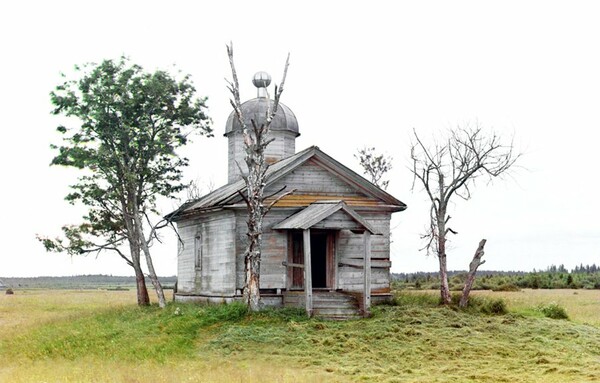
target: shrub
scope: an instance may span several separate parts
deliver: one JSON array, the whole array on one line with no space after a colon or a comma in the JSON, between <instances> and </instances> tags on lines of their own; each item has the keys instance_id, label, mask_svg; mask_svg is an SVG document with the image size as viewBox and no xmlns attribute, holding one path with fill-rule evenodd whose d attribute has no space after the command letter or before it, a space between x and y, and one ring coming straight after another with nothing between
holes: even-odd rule
<instances>
[{"instance_id":1,"label":"shrub","mask_svg":"<svg viewBox=\"0 0 600 383\"><path fill-rule=\"evenodd\" d=\"M10 288L8 288L5 293L7 295L13 295L14 293L14 291Z\"/></svg>"},{"instance_id":2,"label":"shrub","mask_svg":"<svg viewBox=\"0 0 600 383\"><path fill-rule=\"evenodd\" d=\"M481 312L486 314L503 315L509 312L508 311L505 302L501 299L491 299L486 301L481 305L480 310Z\"/></svg>"},{"instance_id":3,"label":"shrub","mask_svg":"<svg viewBox=\"0 0 600 383\"><path fill-rule=\"evenodd\" d=\"M546 317L554 319L569 319L566 310L562 307L556 303L551 303L547 304L538 306L537 310L544 314Z\"/></svg>"},{"instance_id":4,"label":"shrub","mask_svg":"<svg viewBox=\"0 0 600 383\"><path fill-rule=\"evenodd\" d=\"M506 284L502 284L493 289L493 291L513 292L521 291L520 290L519 286L512 283L504 283Z\"/></svg>"},{"instance_id":5,"label":"shrub","mask_svg":"<svg viewBox=\"0 0 600 383\"><path fill-rule=\"evenodd\" d=\"M451 305L456 306L458 306L459 305L462 294L458 293L452 293L451 296ZM441 296L440 299L440 304L442 303L441 300ZM469 299L470 300L472 297L469 298Z\"/></svg>"},{"instance_id":6,"label":"shrub","mask_svg":"<svg viewBox=\"0 0 600 383\"><path fill-rule=\"evenodd\" d=\"M506 304L503 300L499 298L495 299L477 296L470 296L468 303L468 309L488 315L503 315L509 312L508 311ZM452 297L452 304L458 305L461 296L455 293Z\"/></svg>"},{"instance_id":7,"label":"shrub","mask_svg":"<svg viewBox=\"0 0 600 383\"><path fill-rule=\"evenodd\" d=\"M494 288L494 286L489 284L490 283L486 283L479 281L476 280L472 290L493 290Z\"/></svg>"}]
</instances>

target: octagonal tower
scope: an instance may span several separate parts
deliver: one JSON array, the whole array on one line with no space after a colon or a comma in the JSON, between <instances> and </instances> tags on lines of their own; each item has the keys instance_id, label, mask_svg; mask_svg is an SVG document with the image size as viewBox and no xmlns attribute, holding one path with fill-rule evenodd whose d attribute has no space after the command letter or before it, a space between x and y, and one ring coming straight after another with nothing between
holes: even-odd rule
<instances>
[{"instance_id":1,"label":"octagonal tower","mask_svg":"<svg viewBox=\"0 0 600 383\"><path fill-rule=\"evenodd\" d=\"M267 147L265 153L265 160L270 164L295 154L295 140L300 134L296 117L290 108L280 102L278 110L270 126L270 131L267 139L275 139ZM245 152L241 125L234 111L228 117L224 136L228 138L228 182L234 182L240 179L240 166L245 173L247 168L244 160ZM257 98L246 101L241 106L243 117L248 128L252 128L251 120L256 121L259 125L265 122L267 107L275 102L269 98L267 89L271 81L270 75L265 72L259 72L254 75L253 83L257 88Z\"/></svg>"}]
</instances>

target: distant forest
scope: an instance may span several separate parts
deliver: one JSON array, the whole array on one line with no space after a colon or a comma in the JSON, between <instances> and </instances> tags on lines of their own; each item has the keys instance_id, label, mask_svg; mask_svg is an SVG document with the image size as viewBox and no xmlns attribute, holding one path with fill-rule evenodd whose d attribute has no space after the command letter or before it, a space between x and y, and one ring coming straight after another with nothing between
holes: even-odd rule
<instances>
[{"instance_id":1,"label":"distant forest","mask_svg":"<svg viewBox=\"0 0 600 383\"><path fill-rule=\"evenodd\" d=\"M557 266L552 265L545 270L535 270L531 272L517 271L493 271L483 270L477 272L474 289L504 291L518 290L522 288L561 289L565 288L580 289L600 289L600 267L595 264L589 265L582 264L569 271L563 265ZM10 277L0 277L0 287L21 288L88 289L120 289L135 288L135 276L116 276L99 274L101 275L89 275L54 277L47 276L22 278ZM417 272L415 273L392 273L393 287L397 289L411 288L416 289L439 289L438 272ZM451 289L457 291L462 290L467 271L449 271L449 281ZM177 280L176 276L158 277L166 289L174 287Z\"/></svg>"},{"instance_id":2,"label":"distant forest","mask_svg":"<svg viewBox=\"0 0 600 383\"><path fill-rule=\"evenodd\" d=\"M511 291L516 291L522 288L543 289L600 289L600 268L596 264L588 265L582 264L569 271L562 265L557 266L553 265L544 270L535 270L531 272L517 271L478 271L473 289L480 290ZM393 286L398 289L410 288L417 289L439 289L439 283L438 272L417 272L415 273L392 273ZM449 281L451 290L461 291L468 271L449 271Z\"/></svg>"},{"instance_id":3,"label":"distant forest","mask_svg":"<svg viewBox=\"0 0 600 383\"><path fill-rule=\"evenodd\" d=\"M135 288L135 276L121 276L103 275L99 275L87 275L73 276L51 277L47 276L22 278L14 277L0 277L0 287L3 283L5 287L16 288L40 288L63 289L95 289L99 288L110 289L122 289ZM173 288L177 280L176 276L158 277L164 288ZM152 283L147 278L147 285Z\"/></svg>"}]
</instances>

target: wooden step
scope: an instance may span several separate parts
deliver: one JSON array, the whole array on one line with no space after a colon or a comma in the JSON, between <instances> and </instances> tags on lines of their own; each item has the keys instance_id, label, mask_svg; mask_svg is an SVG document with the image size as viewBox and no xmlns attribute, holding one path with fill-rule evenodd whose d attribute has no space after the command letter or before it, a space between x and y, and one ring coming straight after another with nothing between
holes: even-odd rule
<instances>
[{"instance_id":1,"label":"wooden step","mask_svg":"<svg viewBox=\"0 0 600 383\"><path fill-rule=\"evenodd\" d=\"M361 317L358 300L352 295L340 292L322 291L313 291L313 315L324 319L339 320L356 319ZM305 307L305 292L301 291L284 292L284 307Z\"/></svg>"}]
</instances>

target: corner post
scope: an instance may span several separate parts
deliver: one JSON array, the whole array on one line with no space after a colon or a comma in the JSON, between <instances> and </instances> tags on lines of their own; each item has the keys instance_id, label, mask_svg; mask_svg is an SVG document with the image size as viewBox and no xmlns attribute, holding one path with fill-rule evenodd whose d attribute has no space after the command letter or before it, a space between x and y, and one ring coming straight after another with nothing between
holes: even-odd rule
<instances>
[{"instance_id":1,"label":"corner post","mask_svg":"<svg viewBox=\"0 0 600 383\"><path fill-rule=\"evenodd\" d=\"M364 254L364 269L363 267L364 275L363 308L364 312L364 316L370 316L371 298L371 233L366 229L363 234Z\"/></svg>"},{"instance_id":2,"label":"corner post","mask_svg":"<svg viewBox=\"0 0 600 383\"><path fill-rule=\"evenodd\" d=\"M303 238L304 260L304 280L306 311L308 317L312 317L313 309L312 277L311 258L311 250L310 233L310 229L305 229L303 232Z\"/></svg>"}]
</instances>

